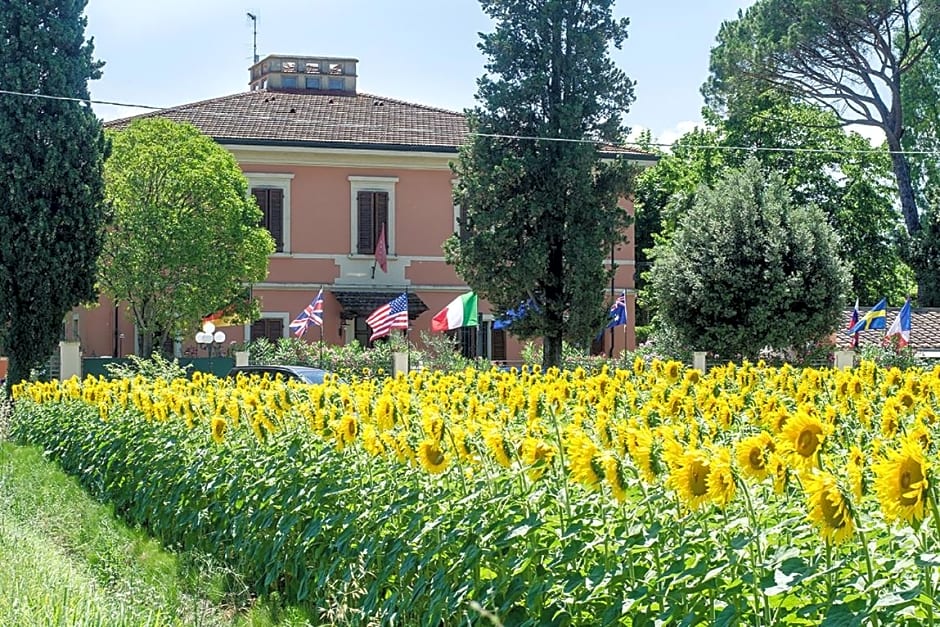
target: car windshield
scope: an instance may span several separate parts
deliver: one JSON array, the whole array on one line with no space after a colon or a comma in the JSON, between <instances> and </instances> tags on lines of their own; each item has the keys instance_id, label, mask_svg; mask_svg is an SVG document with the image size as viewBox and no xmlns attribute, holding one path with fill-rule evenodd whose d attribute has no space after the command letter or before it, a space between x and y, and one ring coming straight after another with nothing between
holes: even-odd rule
<instances>
[{"instance_id":1,"label":"car windshield","mask_svg":"<svg viewBox=\"0 0 940 627\"><path fill-rule=\"evenodd\" d=\"M303 379L306 383L315 384L322 384L324 380L325 371L313 368L295 368L294 372Z\"/></svg>"}]
</instances>

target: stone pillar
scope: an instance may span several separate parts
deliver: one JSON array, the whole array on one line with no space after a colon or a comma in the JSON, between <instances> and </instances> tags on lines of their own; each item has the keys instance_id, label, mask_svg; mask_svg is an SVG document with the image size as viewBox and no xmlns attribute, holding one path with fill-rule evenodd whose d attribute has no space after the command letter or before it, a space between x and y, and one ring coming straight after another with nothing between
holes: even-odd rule
<instances>
[{"instance_id":1,"label":"stone pillar","mask_svg":"<svg viewBox=\"0 0 940 627\"><path fill-rule=\"evenodd\" d=\"M249 351L235 351L234 354L235 362L235 366L245 366L249 365Z\"/></svg>"},{"instance_id":2,"label":"stone pillar","mask_svg":"<svg viewBox=\"0 0 940 627\"><path fill-rule=\"evenodd\" d=\"M60 363L59 381L65 381L74 376L82 378L82 367L79 342L75 341L59 341Z\"/></svg>"},{"instance_id":3,"label":"stone pillar","mask_svg":"<svg viewBox=\"0 0 940 627\"><path fill-rule=\"evenodd\" d=\"M392 352L392 375L395 376L400 373L407 375L409 371L409 356L407 352Z\"/></svg>"},{"instance_id":4,"label":"stone pillar","mask_svg":"<svg viewBox=\"0 0 940 627\"><path fill-rule=\"evenodd\" d=\"M855 352L850 350L837 350L835 353L835 367L838 369L848 369L854 367Z\"/></svg>"},{"instance_id":5,"label":"stone pillar","mask_svg":"<svg viewBox=\"0 0 940 627\"><path fill-rule=\"evenodd\" d=\"M703 375L706 371L706 352L702 351L693 352L693 368L698 369Z\"/></svg>"}]
</instances>

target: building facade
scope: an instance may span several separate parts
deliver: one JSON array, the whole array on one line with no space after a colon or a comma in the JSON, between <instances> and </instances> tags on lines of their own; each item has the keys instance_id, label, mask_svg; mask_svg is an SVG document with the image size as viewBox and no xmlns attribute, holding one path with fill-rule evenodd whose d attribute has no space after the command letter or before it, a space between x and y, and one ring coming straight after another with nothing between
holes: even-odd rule
<instances>
[{"instance_id":1,"label":"building facade","mask_svg":"<svg viewBox=\"0 0 940 627\"><path fill-rule=\"evenodd\" d=\"M251 67L250 91L144 114L192 124L233 153L245 174L276 245L266 281L251 286L252 294L261 301L262 318L249 325L224 328L226 346L264 336L272 340L289 335L288 325L322 288L324 292L324 325L307 331L306 340L342 344L356 340L368 346L369 330L364 320L373 310L405 291L409 294L410 339L420 346L420 331L429 332L431 317L468 288L444 260L441 244L459 228L459 208L453 204L454 176L449 166L468 133L463 114L357 92L357 59L287 56L268 56ZM137 352L136 332L122 308L103 298L96 309L76 309L66 324L66 334L80 341L84 356L124 355ZM503 330L493 330L490 304L480 301L480 327L457 331L464 353L512 363L520 358L520 344ZM632 229L625 244L612 251L611 261L617 268L613 291L627 291L628 325L604 336L596 351L633 349L634 259ZM387 245L387 273L375 265L375 245L383 231ZM199 349L193 338L181 338L174 351L194 356ZM650 155L638 152L627 155L639 163L652 163ZM118 130L137 117L108 123ZM632 212L632 204L625 198L621 207Z\"/></svg>"}]
</instances>

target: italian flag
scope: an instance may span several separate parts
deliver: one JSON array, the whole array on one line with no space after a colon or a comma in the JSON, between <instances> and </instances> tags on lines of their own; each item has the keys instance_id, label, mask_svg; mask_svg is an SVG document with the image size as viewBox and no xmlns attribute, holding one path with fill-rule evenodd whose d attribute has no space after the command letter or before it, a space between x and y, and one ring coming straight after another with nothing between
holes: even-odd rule
<instances>
[{"instance_id":1,"label":"italian flag","mask_svg":"<svg viewBox=\"0 0 940 627\"><path fill-rule=\"evenodd\" d=\"M449 330L465 326L477 326L478 304L476 293L470 292L458 297L432 318L431 330L437 332Z\"/></svg>"}]
</instances>

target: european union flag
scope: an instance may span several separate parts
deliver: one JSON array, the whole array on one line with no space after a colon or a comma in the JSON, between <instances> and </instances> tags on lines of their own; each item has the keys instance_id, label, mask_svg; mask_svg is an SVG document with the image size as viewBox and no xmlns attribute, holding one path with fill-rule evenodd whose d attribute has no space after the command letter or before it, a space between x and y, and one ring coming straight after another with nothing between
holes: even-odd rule
<instances>
[{"instance_id":1,"label":"european union flag","mask_svg":"<svg viewBox=\"0 0 940 627\"><path fill-rule=\"evenodd\" d=\"M539 311L534 299L530 298L528 300L521 303L515 308L508 309L502 316L494 320L492 329L499 330L511 326L514 321L520 320L527 315L529 308Z\"/></svg>"}]
</instances>

